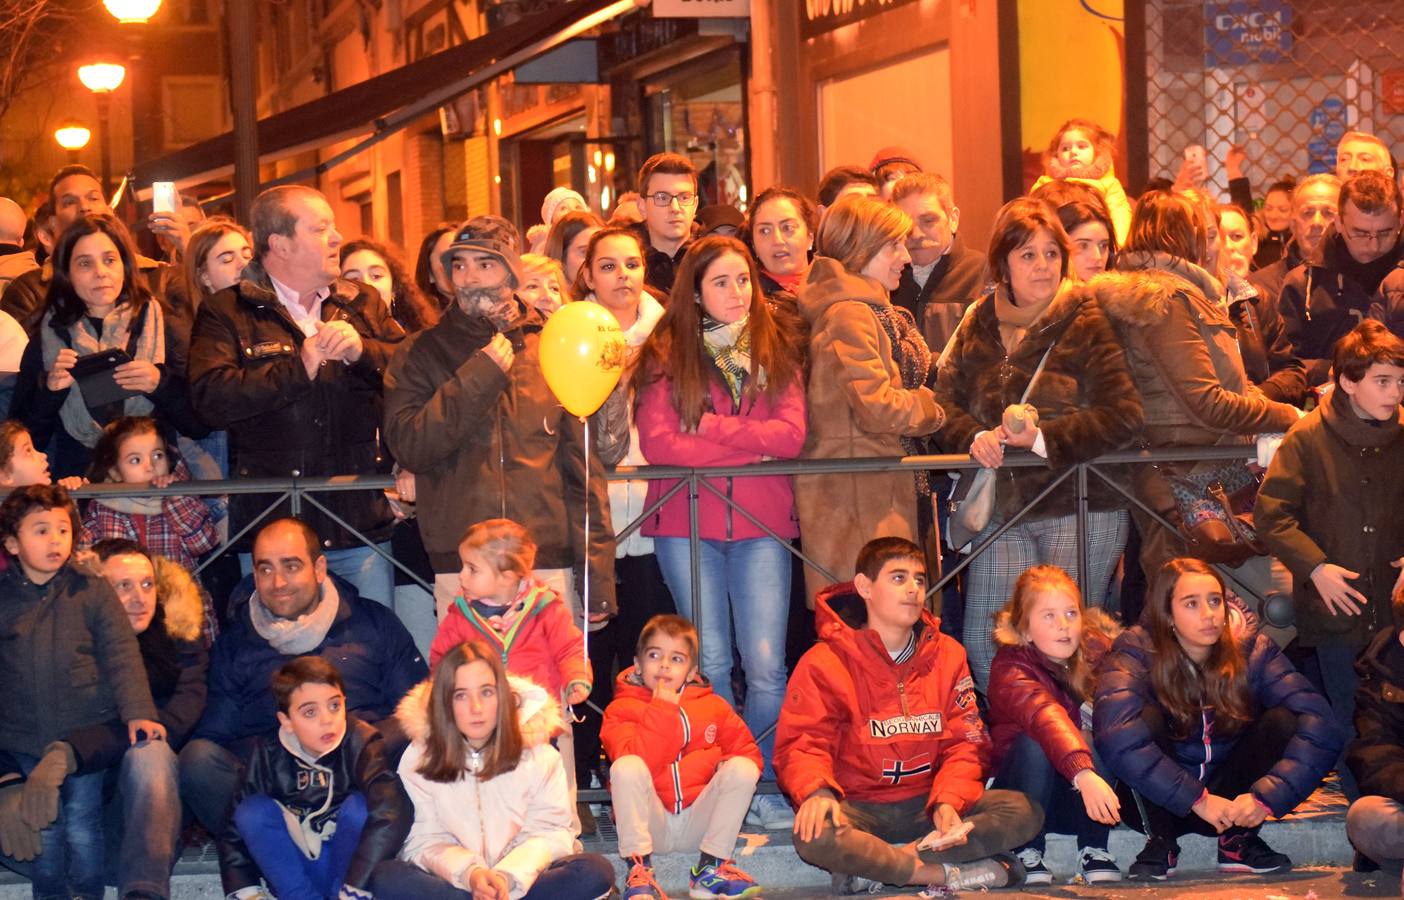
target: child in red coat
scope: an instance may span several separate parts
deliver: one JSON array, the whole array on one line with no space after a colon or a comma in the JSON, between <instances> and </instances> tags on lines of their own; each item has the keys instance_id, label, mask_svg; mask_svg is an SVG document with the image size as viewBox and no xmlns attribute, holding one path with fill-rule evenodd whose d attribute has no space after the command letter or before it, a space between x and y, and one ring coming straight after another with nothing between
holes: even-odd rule
<instances>
[{"instance_id":1,"label":"child in red coat","mask_svg":"<svg viewBox=\"0 0 1404 900\"><path fill-rule=\"evenodd\" d=\"M459 574L460 592L441 621L430 650L431 666L463 641L477 641L498 650L509 674L528 678L571 705L587 700L592 686L592 670L585 652L583 635L566 602L549 587L531 577L537 548L526 528L508 519L489 519L471 526L457 550L463 566ZM555 744L564 759L573 759L573 736L568 722ZM573 806L575 801L574 765L565 766Z\"/></svg>"},{"instance_id":2,"label":"child in red coat","mask_svg":"<svg viewBox=\"0 0 1404 900\"><path fill-rule=\"evenodd\" d=\"M691 622L673 614L652 617L639 635L634 666L619 674L614 699L606 709L600 738L611 761L610 786L621 856L633 861L625 896L629 898L663 898L652 873L651 854L699 848L700 860L690 873L689 896L695 898L740 898L758 895L760 887L730 859L760 774L761 752L743 720L697 672L698 632Z\"/></svg>"}]
</instances>

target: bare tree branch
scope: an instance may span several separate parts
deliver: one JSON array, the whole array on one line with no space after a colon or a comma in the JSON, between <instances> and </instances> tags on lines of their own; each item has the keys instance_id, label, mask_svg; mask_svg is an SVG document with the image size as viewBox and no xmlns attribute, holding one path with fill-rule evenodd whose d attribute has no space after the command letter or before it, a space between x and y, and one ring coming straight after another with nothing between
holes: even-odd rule
<instances>
[{"instance_id":1,"label":"bare tree branch","mask_svg":"<svg viewBox=\"0 0 1404 900\"><path fill-rule=\"evenodd\" d=\"M56 52L64 32L74 24L82 8L87 5L79 0L0 0L0 60L7 60L0 69L0 117L4 116L18 97L45 81L62 60L62 54Z\"/></svg>"}]
</instances>

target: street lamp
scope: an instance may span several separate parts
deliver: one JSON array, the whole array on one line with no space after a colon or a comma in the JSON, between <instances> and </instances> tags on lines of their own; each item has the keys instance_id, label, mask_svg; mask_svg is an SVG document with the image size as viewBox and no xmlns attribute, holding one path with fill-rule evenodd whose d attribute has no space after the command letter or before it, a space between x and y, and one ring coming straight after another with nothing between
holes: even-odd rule
<instances>
[{"instance_id":1,"label":"street lamp","mask_svg":"<svg viewBox=\"0 0 1404 900\"><path fill-rule=\"evenodd\" d=\"M54 136L58 144L68 152L69 163L78 163L79 151L88 145L91 137L91 130L78 123L70 121L65 123L55 130Z\"/></svg>"},{"instance_id":2,"label":"street lamp","mask_svg":"<svg viewBox=\"0 0 1404 900\"><path fill-rule=\"evenodd\" d=\"M111 94L123 83L126 70L122 65L111 63L95 63L79 67L78 76L83 85L94 93L97 105L101 168L101 180L104 196L109 195L111 190L111 169L109 127Z\"/></svg>"},{"instance_id":3,"label":"street lamp","mask_svg":"<svg viewBox=\"0 0 1404 900\"><path fill-rule=\"evenodd\" d=\"M111 14L122 24L145 24L157 11L161 4L161 0L104 0L104 5Z\"/></svg>"}]
</instances>

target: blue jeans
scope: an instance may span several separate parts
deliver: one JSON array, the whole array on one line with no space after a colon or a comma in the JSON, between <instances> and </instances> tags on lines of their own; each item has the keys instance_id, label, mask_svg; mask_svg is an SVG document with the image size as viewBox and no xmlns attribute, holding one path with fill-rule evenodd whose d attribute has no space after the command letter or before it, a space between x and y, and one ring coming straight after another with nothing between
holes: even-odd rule
<instances>
[{"instance_id":1,"label":"blue jeans","mask_svg":"<svg viewBox=\"0 0 1404 900\"><path fill-rule=\"evenodd\" d=\"M1073 790L1072 785L1058 773L1037 742L1027 734L1022 734L1011 746L994 781L993 788L1020 791L1044 810L1044 826L1037 835L1019 849L1032 848L1044 852L1046 834L1070 834L1076 836L1079 849L1091 847L1106 850L1110 827L1090 819L1079 793ZM1098 760L1094 753L1094 767L1109 780Z\"/></svg>"},{"instance_id":2,"label":"blue jeans","mask_svg":"<svg viewBox=\"0 0 1404 900\"><path fill-rule=\"evenodd\" d=\"M254 739L244 740L233 751L207 739L196 739L188 742L179 754L180 795L197 820L213 835L220 835L227 825L230 809L244 775L247 755L254 743Z\"/></svg>"},{"instance_id":3,"label":"blue jeans","mask_svg":"<svg viewBox=\"0 0 1404 900\"><path fill-rule=\"evenodd\" d=\"M181 801L179 791L177 758L168 743L160 741L143 741L127 750L119 766L107 771L107 779L116 781L116 792L104 805L109 874L114 869L119 896L138 891L161 897L170 897L170 874L177 855L182 822Z\"/></svg>"},{"instance_id":4,"label":"blue jeans","mask_svg":"<svg viewBox=\"0 0 1404 900\"><path fill-rule=\"evenodd\" d=\"M338 896L368 816L365 796L357 792L348 795L337 812L335 832L323 845L317 859L308 858L290 837L282 807L269 796L261 794L246 797L232 814L236 828L275 896L282 900L324 900Z\"/></svg>"},{"instance_id":5,"label":"blue jeans","mask_svg":"<svg viewBox=\"0 0 1404 900\"><path fill-rule=\"evenodd\" d=\"M61 785L58 818L41 835L43 851L38 858L26 866L12 864L5 860L7 866L31 879L34 900L102 900L104 888L104 848L102 804L103 772L96 772L81 776L69 775ZM39 761L36 757L13 754L26 776Z\"/></svg>"},{"instance_id":6,"label":"blue jeans","mask_svg":"<svg viewBox=\"0 0 1404 900\"><path fill-rule=\"evenodd\" d=\"M655 551L665 580L680 614L694 620L700 613L701 673L710 680L713 690L734 707L736 705L731 684L733 663L733 622L746 683L746 700L743 717L752 735L759 737L777 722L787 682L785 655L792 566L787 545L768 538L731 541L700 541L700 591L695 599L691 590L691 558L688 538L655 538ZM758 742L764 759L763 780L775 780L771 760L774 744L773 732Z\"/></svg>"},{"instance_id":7,"label":"blue jeans","mask_svg":"<svg viewBox=\"0 0 1404 900\"><path fill-rule=\"evenodd\" d=\"M1337 725L1345 736L1345 743L1336 765L1342 791L1351 803L1360 798L1361 793L1353 773L1345 762L1345 750L1356 737L1354 718L1356 688L1358 679L1354 666L1359 651L1353 647L1336 644L1320 644L1315 648L1321 674L1323 691L1332 709Z\"/></svg>"},{"instance_id":8,"label":"blue jeans","mask_svg":"<svg viewBox=\"0 0 1404 900\"><path fill-rule=\"evenodd\" d=\"M394 597L394 567L389 561L378 554L368 546L362 545L345 549L324 551L329 572L336 575L355 586L360 596L392 608ZM246 576L252 572L252 553L240 553L239 558L242 574ZM393 552L389 541L376 545L387 554Z\"/></svg>"},{"instance_id":9,"label":"blue jeans","mask_svg":"<svg viewBox=\"0 0 1404 900\"><path fill-rule=\"evenodd\" d=\"M558 859L542 872L528 891L523 895L522 900L602 900L614 888L614 872L610 863L600 854L582 853ZM472 894L408 862L394 860L380 863L375 869L371 883L371 891L378 900L470 900Z\"/></svg>"}]
</instances>

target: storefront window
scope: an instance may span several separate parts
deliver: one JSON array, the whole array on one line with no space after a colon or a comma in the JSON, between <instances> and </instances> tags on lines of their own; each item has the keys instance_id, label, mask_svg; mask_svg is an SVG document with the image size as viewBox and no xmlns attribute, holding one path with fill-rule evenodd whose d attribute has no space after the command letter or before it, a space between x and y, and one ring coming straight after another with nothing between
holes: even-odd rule
<instances>
[{"instance_id":1,"label":"storefront window","mask_svg":"<svg viewBox=\"0 0 1404 900\"><path fill-rule=\"evenodd\" d=\"M687 156L698 170L701 205L731 204L745 212L750 196L748 162L746 152L746 113L742 62L739 48L733 47L663 75L646 85L650 153L670 151Z\"/></svg>"}]
</instances>

